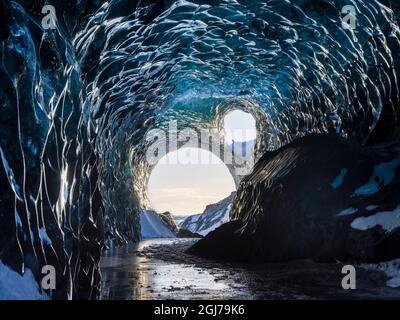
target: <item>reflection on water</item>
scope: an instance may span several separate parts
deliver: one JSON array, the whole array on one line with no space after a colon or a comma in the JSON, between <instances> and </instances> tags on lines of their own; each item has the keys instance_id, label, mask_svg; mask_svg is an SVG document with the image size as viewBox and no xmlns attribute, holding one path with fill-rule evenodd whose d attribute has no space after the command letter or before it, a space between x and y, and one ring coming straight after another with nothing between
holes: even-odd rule
<instances>
[{"instance_id":1,"label":"reflection on water","mask_svg":"<svg viewBox=\"0 0 400 320\"><path fill-rule=\"evenodd\" d=\"M104 254L101 260L102 283L101 294L101 299L259 299L400 299L400 292L398 288L390 288L386 286L387 277L384 273L357 267L357 290L344 290L341 284L343 277L341 263L317 263L307 260L280 263L245 265L232 265L195 257L184 253L193 243L194 239L152 239L128 246L115 249Z\"/></svg>"},{"instance_id":2,"label":"reflection on water","mask_svg":"<svg viewBox=\"0 0 400 320\"><path fill-rule=\"evenodd\" d=\"M158 260L146 257L141 254L142 249L151 245L172 243L178 241L189 241L186 239L153 239L142 241L139 243L111 250L105 253L101 260L102 280L101 299L223 299L247 297L248 293L245 287L240 285L233 286L229 285L222 279L217 278L207 270L191 265Z\"/></svg>"},{"instance_id":3,"label":"reflection on water","mask_svg":"<svg viewBox=\"0 0 400 320\"><path fill-rule=\"evenodd\" d=\"M116 249L112 249L105 253L101 260L102 280L101 297L107 299L126 299L131 297L133 299L144 299L151 298L150 296L146 296L147 278L148 274L143 270L142 266L145 259L135 255L135 253L142 244L133 244L129 246L120 247Z\"/></svg>"}]
</instances>

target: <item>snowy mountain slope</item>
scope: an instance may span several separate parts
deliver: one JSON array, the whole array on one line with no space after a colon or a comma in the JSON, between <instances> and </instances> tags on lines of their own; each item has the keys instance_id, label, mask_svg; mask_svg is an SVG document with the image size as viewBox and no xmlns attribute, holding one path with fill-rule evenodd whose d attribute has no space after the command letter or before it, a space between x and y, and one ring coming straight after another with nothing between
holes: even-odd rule
<instances>
[{"instance_id":1,"label":"snowy mountain slope","mask_svg":"<svg viewBox=\"0 0 400 320\"><path fill-rule=\"evenodd\" d=\"M192 232L194 232L198 229L198 225L197 223L199 218L201 214L198 214L187 217L181 224L180 227L182 229L188 230Z\"/></svg>"},{"instance_id":2,"label":"snowy mountain slope","mask_svg":"<svg viewBox=\"0 0 400 320\"><path fill-rule=\"evenodd\" d=\"M190 216L184 220L180 227L181 229L185 229L198 234L205 236L210 232L214 230L221 225L229 221L229 216L232 204L235 195L234 191L231 195L215 204L208 205L202 214Z\"/></svg>"},{"instance_id":3,"label":"snowy mountain slope","mask_svg":"<svg viewBox=\"0 0 400 320\"><path fill-rule=\"evenodd\" d=\"M185 215L186 216L175 216L173 217L176 225L177 225L178 228L180 228L182 224L188 217L192 217L193 216L189 216Z\"/></svg>"},{"instance_id":4,"label":"snowy mountain slope","mask_svg":"<svg viewBox=\"0 0 400 320\"><path fill-rule=\"evenodd\" d=\"M171 238L176 237L176 231L175 233L176 226L174 225L167 224L165 220L162 216L153 211L147 210L142 209L140 216L141 231L142 239L159 238Z\"/></svg>"}]
</instances>

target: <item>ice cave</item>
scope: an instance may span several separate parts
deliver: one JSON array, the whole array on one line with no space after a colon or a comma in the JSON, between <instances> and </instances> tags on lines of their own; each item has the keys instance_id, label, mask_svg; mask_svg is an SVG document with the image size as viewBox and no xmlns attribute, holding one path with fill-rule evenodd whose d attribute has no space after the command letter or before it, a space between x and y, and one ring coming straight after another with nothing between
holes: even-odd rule
<instances>
[{"instance_id":1,"label":"ice cave","mask_svg":"<svg viewBox=\"0 0 400 320\"><path fill-rule=\"evenodd\" d=\"M400 172L400 2L385 0L351 0L357 16L355 27L344 25L343 8L347 0L215 0L58 0L46 1L2 0L0 4L1 25L0 104L0 298L99 299L102 282L99 263L103 250L141 241L141 225L150 228L154 217L151 212L141 221L142 210L148 210L148 184L158 161L169 152L194 146L211 153L226 165L234 190L206 208L203 228L196 224L200 216L185 221L187 231L202 238L186 251L188 256L234 263L283 263L304 258L319 262L344 262L366 264L386 263L400 258L400 218L399 214ZM40 287L41 271L44 265L53 265L56 271L56 289L45 290ZM249 135L240 139L226 133L227 124L248 123ZM222 223L211 228L210 222L217 215ZM162 234L176 236L179 230L168 230ZM204 134L199 145L188 144Z\"/></svg>"}]
</instances>

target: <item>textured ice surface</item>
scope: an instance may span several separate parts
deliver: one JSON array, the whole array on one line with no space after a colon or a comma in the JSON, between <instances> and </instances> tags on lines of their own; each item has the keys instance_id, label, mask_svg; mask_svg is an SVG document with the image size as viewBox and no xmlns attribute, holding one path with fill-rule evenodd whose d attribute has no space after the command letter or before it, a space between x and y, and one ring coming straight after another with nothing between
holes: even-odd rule
<instances>
[{"instance_id":1,"label":"textured ice surface","mask_svg":"<svg viewBox=\"0 0 400 320\"><path fill-rule=\"evenodd\" d=\"M239 108L254 115L257 127L256 157L309 133L334 132L360 142L366 141L384 114L385 139L396 136L394 111L399 104L399 30L394 11L375 0L353 0L359 16L357 33L342 28L341 0L285 1L180 1L73 1L52 0L59 17L56 30L43 30L40 23L43 0L31 2L17 0L0 3L5 18L1 28L2 44L0 74L2 81L0 92L1 163L0 244L2 261L12 261L15 269L22 269L23 262L28 260L32 271L49 262L58 266L62 282L55 294L59 297L94 297L99 276L97 262L101 246L105 237L118 244L138 240L140 236L139 211L146 198L146 186L151 168L143 157L149 142L143 139L149 129L166 127L170 119L177 120L179 129L187 127L221 129L224 116L228 111ZM398 1L391 1L393 10L398 10ZM45 226L47 237L40 230Z\"/></svg>"}]
</instances>

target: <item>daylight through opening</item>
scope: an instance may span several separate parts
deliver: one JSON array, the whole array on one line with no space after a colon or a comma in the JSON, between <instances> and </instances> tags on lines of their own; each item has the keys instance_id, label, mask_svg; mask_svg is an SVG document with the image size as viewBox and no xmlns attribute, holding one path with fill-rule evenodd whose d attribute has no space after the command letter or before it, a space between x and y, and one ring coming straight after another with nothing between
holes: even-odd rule
<instances>
[{"instance_id":1,"label":"daylight through opening","mask_svg":"<svg viewBox=\"0 0 400 320\"><path fill-rule=\"evenodd\" d=\"M226 165L215 155L209 151L198 148L182 148L164 155L151 172L148 184L148 194L150 205L155 211L160 212L168 211L175 216L185 216L202 213L207 205L215 203L231 194L236 189L234 180Z\"/></svg>"},{"instance_id":2,"label":"daylight through opening","mask_svg":"<svg viewBox=\"0 0 400 320\"><path fill-rule=\"evenodd\" d=\"M224 118L224 131L225 141L232 150L235 155L244 158L248 158L254 151L257 135L256 122L253 116L249 113L245 112L241 110L235 110L226 114Z\"/></svg>"}]
</instances>

